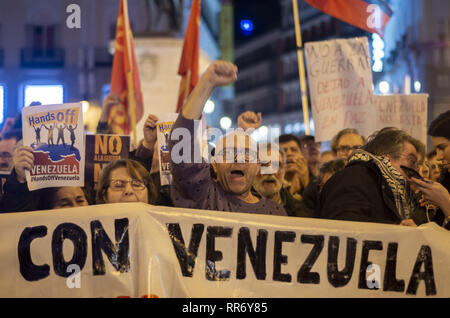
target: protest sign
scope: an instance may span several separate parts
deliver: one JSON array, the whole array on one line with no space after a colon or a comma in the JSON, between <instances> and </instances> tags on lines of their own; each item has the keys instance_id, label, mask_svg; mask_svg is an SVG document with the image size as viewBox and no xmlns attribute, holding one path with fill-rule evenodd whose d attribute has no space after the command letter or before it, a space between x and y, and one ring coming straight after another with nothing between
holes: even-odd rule
<instances>
[{"instance_id":1,"label":"protest sign","mask_svg":"<svg viewBox=\"0 0 450 318\"><path fill-rule=\"evenodd\" d=\"M128 159L130 148L130 136L108 135L97 134L95 135L86 135L86 155L85 180L86 184L93 185L95 190L99 175L104 166L105 166L112 161L120 159Z\"/></svg>"},{"instance_id":2,"label":"protest sign","mask_svg":"<svg viewBox=\"0 0 450 318\"><path fill-rule=\"evenodd\" d=\"M427 123L428 101L428 94L413 94L411 95L375 95L374 100L376 107L376 130L379 130L385 127L395 127L405 131L415 138L421 141L425 144L427 143Z\"/></svg>"},{"instance_id":3,"label":"protest sign","mask_svg":"<svg viewBox=\"0 0 450 318\"><path fill-rule=\"evenodd\" d=\"M117 203L113 204L23 213L11 213L0 215L0 262L2 269L0 273L0 297L258 297L290 298L307 297L450 297L450 233L433 222L416 228L393 225L210 211L154 206L141 203Z\"/></svg>"},{"instance_id":4,"label":"protest sign","mask_svg":"<svg viewBox=\"0 0 450 318\"><path fill-rule=\"evenodd\" d=\"M81 103L70 103L72 104L49 105L26 107L22 110L23 140L23 144L33 148L34 158L34 166L30 171L26 171L26 176L28 187L30 191L42 188L50 187L71 186L84 186L84 132ZM41 133L46 131L47 138L41 138Z\"/></svg>"},{"instance_id":5,"label":"protest sign","mask_svg":"<svg viewBox=\"0 0 450 318\"><path fill-rule=\"evenodd\" d=\"M157 124L157 137L158 147L159 165L160 171L161 185L167 185L171 184L172 176L170 170L170 160L169 143L169 139L172 127L178 116L178 113L166 113L161 115Z\"/></svg>"},{"instance_id":6,"label":"protest sign","mask_svg":"<svg viewBox=\"0 0 450 318\"><path fill-rule=\"evenodd\" d=\"M368 135L374 131L375 124L373 120L375 113L373 105L373 84L368 42L366 37L349 39L339 39L328 41L305 43L305 51L310 95L315 128L315 141L329 141L341 130L345 128L354 128L364 135Z\"/></svg>"}]
</instances>

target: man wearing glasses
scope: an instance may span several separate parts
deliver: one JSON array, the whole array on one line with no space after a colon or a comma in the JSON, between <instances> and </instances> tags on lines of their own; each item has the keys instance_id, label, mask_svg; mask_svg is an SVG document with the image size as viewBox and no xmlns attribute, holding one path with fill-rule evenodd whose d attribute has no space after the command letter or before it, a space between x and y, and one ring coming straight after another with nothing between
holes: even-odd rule
<instances>
[{"instance_id":1,"label":"man wearing glasses","mask_svg":"<svg viewBox=\"0 0 450 318\"><path fill-rule=\"evenodd\" d=\"M352 153L354 151L361 148L365 142L364 137L362 137L356 129L348 128L343 130L342 130L332 139L331 144L331 148L336 157L341 158L347 159Z\"/></svg>"},{"instance_id":2,"label":"man wearing glasses","mask_svg":"<svg viewBox=\"0 0 450 318\"><path fill-rule=\"evenodd\" d=\"M237 67L231 63L223 61L217 61L210 65L185 103L177 119L172 128L169 144L171 155L171 172L173 177L171 187L171 197L173 204L177 207L249 213L281 215L287 216L282 206L252 191L253 182L260 168L255 141L242 130L238 130L220 139L217 143L212 163L212 167L217 177L215 181L212 177L209 164L204 161L200 163L195 162L195 149L201 149L199 145L195 146L197 139L194 135L195 120L199 120L205 104L215 87L230 84L237 80ZM184 138L190 138L190 147L185 147L181 152L177 141L186 142ZM182 152L182 161L175 157ZM190 151L189 155L183 152Z\"/></svg>"},{"instance_id":3,"label":"man wearing glasses","mask_svg":"<svg viewBox=\"0 0 450 318\"><path fill-rule=\"evenodd\" d=\"M419 157L423 157L425 153L425 147L422 143L405 132L395 128L385 128L370 137L368 142L363 148L353 152L345 169L337 173L325 184L321 193L318 217L322 218L355 221L385 223L415 226L420 207L418 200L407 182L408 178L401 166L416 170L418 166Z\"/></svg>"}]
</instances>

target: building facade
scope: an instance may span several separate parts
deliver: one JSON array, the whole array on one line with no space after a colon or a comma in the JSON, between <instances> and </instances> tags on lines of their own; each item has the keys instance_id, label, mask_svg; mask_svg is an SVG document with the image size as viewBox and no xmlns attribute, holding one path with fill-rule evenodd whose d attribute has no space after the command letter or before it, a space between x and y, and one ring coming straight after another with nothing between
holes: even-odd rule
<instances>
[{"instance_id":1,"label":"building facade","mask_svg":"<svg viewBox=\"0 0 450 318\"><path fill-rule=\"evenodd\" d=\"M305 134L305 128L301 100L297 53L292 2L291 0L280 0L280 23L279 27L255 39L241 45L235 49L235 61L239 69L239 75L235 88L235 97L227 108L230 117L235 118L244 111L249 110L263 113L263 126L279 129L280 133ZM308 5L304 0L299 0L299 11L303 44L307 42L339 38L363 36L368 34L364 31L360 30L323 13ZM314 134L314 123L310 117L310 133Z\"/></svg>"},{"instance_id":2,"label":"building facade","mask_svg":"<svg viewBox=\"0 0 450 318\"><path fill-rule=\"evenodd\" d=\"M119 0L16 0L14 1L0 1L0 102L1 123L5 117L15 117L31 98L38 98L33 95L35 85L52 85L59 89L49 94L64 103L71 102L88 101L91 106L86 120L99 117L102 100L108 92L111 75L113 56L110 49L114 40L119 6ZM136 42L143 38L170 38L182 42L189 15L192 0L128 0L130 22ZM200 36L200 45L203 56L208 60L217 59L220 55L218 40L218 15L221 9L219 0L203 0ZM80 14L80 28L73 24L73 15L78 9ZM170 108L167 104L160 107Z\"/></svg>"},{"instance_id":3,"label":"building facade","mask_svg":"<svg viewBox=\"0 0 450 318\"><path fill-rule=\"evenodd\" d=\"M299 0L299 11L303 44L312 41L364 36L368 37L372 57L374 90L375 94L390 94L429 93L429 122L444 111L450 109L450 2L435 0L413 0L409 1L397 0L388 1L394 13L385 30L383 40L312 8L304 0ZM235 118L244 110L253 110L263 114L263 125L279 128L281 133L305 134L305 127L303 120L293 15L291 0L280 0L281 23L279 27L236 48L236 63L239 68L239 77L235 87L236 93L235 99L230 102L229 116ZM314 133L314 122L310 119L310 134ZM380 90L380 83L388 84L388 89Z\"/></svg>"},{"instance_id":4,"label":"building facade","mask_svg":"<svg viewBox=\"0 0 450 318\"><path fill-rule=\"evenodd\" d=\"M394 11L394 15L386 28L384 36L385 48L384 71L378 75L377 81L374 80L376 92L381 92L378 85L382 80L389 84L389 93L425 93L429 94L428 122L434 119L441 113L450 109L450 2L435 0L412 0L408 1L396 0L390 0L390 5Z\"/></svg>"}]
</instances>

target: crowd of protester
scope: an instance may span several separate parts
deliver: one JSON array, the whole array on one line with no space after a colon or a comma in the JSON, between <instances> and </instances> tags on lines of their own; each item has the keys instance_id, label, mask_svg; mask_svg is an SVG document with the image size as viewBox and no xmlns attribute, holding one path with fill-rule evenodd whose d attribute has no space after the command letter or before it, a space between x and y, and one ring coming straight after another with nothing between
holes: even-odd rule
<instances>
[{"instance_id":1,"label":"crowd of protester","mask_svg":"<svg viewBox=\"0 0 450 318\"><path fill-rule=\"evenodd\" d=\"M331 150L321 153L321 144L312 136L280 135L278 144L270 142L257 144L249 133L261 126L262 116L249 110L237 117L239 129L219 138L210 159L199 162L177 162L171 157L172 184L161 186L156 131L158 117L152 114L146 119L143 130L143 139L127 159L113 161L101 171L96 188L64 187L29 191L24 173L33 167L33 149L21 143L20 116L15 123L4 125L0 138L0 172L12 171L5 175L0 203L0 212L20 212L125 202L135 202L184 208L297 217L369 222L416 226L432 221L450 230L450 111L443 113L428 126L434 148L427 153L425 145L404 131L393 127L387 127L366 138L354 129L343 129L331 141ZM196 121L201 118L204 105L216 87L235 83L237 76L237 67L229 62L217 61L210 65L183 106L172 129L185 128L194 137ZM106 116L113 105L120 103L120 97L111 94L104 100L102 113L96 133L111 133ZM197 138L190 138L191 159L195 157L195 149L200 149ZM422 177L410 177L406 168L416 170ZM174 149L178 141L169 137L169 150Z\"/></svg>"}]
</instances>

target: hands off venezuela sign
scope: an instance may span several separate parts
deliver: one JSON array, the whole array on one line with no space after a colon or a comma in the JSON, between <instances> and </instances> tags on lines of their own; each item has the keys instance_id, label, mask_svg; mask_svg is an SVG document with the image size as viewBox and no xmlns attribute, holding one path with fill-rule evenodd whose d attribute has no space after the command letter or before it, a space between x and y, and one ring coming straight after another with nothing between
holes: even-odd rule
<instances>
[{"instance_id":1,"label":"hands off venezuela sign","mask_svg":"<svg viewBox=\"0 0 450 318\"><path fill-rule=\"evenodd\" d=\"M26 172L27 183L30 191L42 188L50 187L73 186L84 186L84 130L81 104L77 103L70 104L48 105L27 107L23 109L22 113L23 135L23 144L33 148L34 160L34 164L31 170Z\"/></svg>"}]
</instances>

